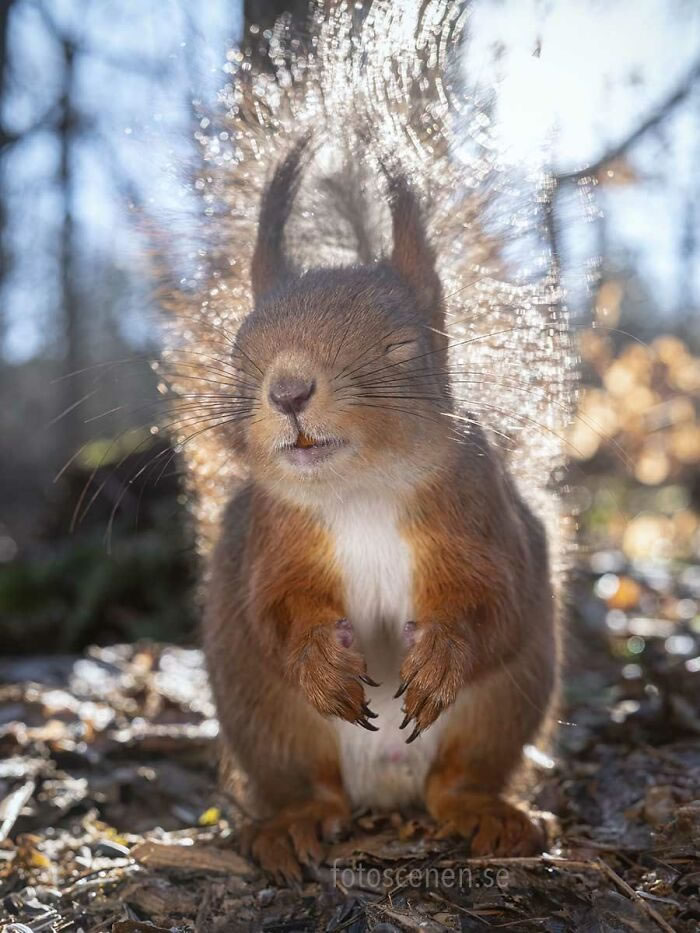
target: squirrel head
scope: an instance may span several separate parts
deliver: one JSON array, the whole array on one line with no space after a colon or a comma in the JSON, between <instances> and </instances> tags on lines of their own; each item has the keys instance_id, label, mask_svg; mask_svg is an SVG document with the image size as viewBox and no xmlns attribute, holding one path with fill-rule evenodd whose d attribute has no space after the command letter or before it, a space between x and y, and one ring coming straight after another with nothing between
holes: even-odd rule
<instances>
[{"instance_id":1,"label":"squirrel head","mask_svg":"<svg viewBox=\"0 0 700 933\"><path fill-rule=\"evenodd\" d=\"M283 233L294 200L307 141L303 139L278 166L262 198L252 270L254 308L241 325L233 349L233 360L245 392L252 400L250 415L238 424L236 436L254 479L291 497L312 497L327 487L413 486L443 466L452 428L441 286L415 194L404 175L387 175L387 191L392 220L393 248L390 257L375 264L295 271L284 250Z\"/></svg>"}]
</instances>

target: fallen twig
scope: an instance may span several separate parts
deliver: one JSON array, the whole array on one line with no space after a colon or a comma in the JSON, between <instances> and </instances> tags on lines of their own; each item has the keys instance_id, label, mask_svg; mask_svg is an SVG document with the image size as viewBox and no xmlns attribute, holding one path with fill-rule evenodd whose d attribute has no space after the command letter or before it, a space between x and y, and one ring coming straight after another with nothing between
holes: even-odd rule
<instances>
[{"instance_id":1,"label":"fallen twig","mask_svg":"<svg viewBox=\"0 0 700 933\"><path fill-rule=\"evenodd\" d=\"M471 917L488 926L488 921L477 912L469 909L457 903L450 900L439 893L430 891L432 892L428 892L428 897L466 914Z\"/></svg>"},{"instance_id":2,"label":"fallen twig","mask_svg":"<svg viewBox=\"0 0 700 933\"><path fill-rule=\"evenodd\" d=\"M0 806L0 818L2 822L0 825L0 843L7 838L22 810L33 794L36 786L34 780L28 780L21 786L4 798Z\"/></svg>"},{"instance_id":3,"label":"fallen twig","mask_svg":"<svg viewBox=\"0 0 700 933\"><path fill-rule=\"evenodd\" d=\"M254 870L248 861L233 851L208 846L163 844L150 841L146 841L134 847L130 853L136 861L150 868L177 868L185 870L224 873L238 875L251 875Z\"/></svg>"},{"instance_id":4,"label":"fallen twig","mask_svg":"<svg viewBox=\"0 0 700 933\"><path fill-rule=\"evenodd\" d=\"M536 868L540 867L585 870L600 870L598 862L594 860L577 860L544 854L539 856L523 857L502 857L468 858L461 860L459 864L472 868L506 867ZM438 862L437 867L456 864L453 862Z\"/></svg>"},{"instance_id":5,"label":"fallen twig","mask_svg":"<svg viewBox=\"0 0 700 933\"><path fill-rule=\"evenodd\" d=\"M673 929L661 915L642 897L620 876L605 862L601 858L600 863L601 870L629 897L637 904L667 933L676 933Z\"/></svg>"}]
</instances>

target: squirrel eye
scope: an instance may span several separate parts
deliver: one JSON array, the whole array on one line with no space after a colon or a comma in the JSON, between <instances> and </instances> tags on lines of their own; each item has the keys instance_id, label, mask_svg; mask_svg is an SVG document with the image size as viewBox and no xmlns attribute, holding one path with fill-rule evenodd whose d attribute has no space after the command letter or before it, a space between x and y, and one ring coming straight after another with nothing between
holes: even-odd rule
<instances>
[{"instance_id":1,"label":"squirrel eye","mask_svg":"<svg viewBox=\"0 0 700 933\"><path fill-rule=\"evenodd\" d=\"M395 342L386 345L385 352L389 355L394 356L400 359L407 359L414 355L417 349L417 341L411 339Z\"/></svg>"}]
</instances>

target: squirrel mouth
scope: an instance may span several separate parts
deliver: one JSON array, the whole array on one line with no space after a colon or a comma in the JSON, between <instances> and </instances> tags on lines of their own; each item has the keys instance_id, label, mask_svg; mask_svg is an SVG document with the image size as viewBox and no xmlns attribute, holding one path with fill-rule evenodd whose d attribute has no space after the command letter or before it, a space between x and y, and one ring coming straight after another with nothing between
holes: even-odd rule
<instances>
[{"instance_id":1,"label":"squirrel mouth","mask_svg":"<svg viewBox=\"0 0 700 933\"><path fill-rule=\"evenodd\" d=\"M338 438L313 438L300 430L294 442L284 445L283 450L286 459L295 466L312 466L326 460L345 445L343 441Z\"/></svg>"},{"instance_id":2,"label":"squirrel mouth","mask_svg":"<svg viewBox=\"0 0 700 933\"><path fill-rule=\"evenodd\" d=\"M300 431L293 446L298 449L308 449L317 446L322 446L324 442L318 442L312 438Z\"/></svg>"}]
</instances>

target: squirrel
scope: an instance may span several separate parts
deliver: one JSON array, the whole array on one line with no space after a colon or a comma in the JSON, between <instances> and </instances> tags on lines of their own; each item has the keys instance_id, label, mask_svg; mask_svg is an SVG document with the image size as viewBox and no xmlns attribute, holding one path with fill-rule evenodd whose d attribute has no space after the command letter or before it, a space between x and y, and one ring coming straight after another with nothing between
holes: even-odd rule
<instances>
[{"instance_id":1,"label":"squirrel","mask_svg":"<svg viewBox=\"0 0 700 933\"><path fill-rule=\"evenodd\" d=\"M207 183L228 209L213 220L230 237L234 214L246 225L229 260L213 262L196 324L175 323L179 336L187 329L194 348L189 370L173 350L170 376L182 393L197 385L208 416L202 435L219 440L186 452L206 519L226 496L206 574L203 641L225 752L244 773L256 821L247 833L249 849L262 868L282 882L301 880L301 865L322 860L324 843L348 829L353 812L366 806L388 812L418 805L434 819L438 835L468 839L471 855L524 855L542 851L546 841L540 824L508 794L528 746L549 726L559 672L560 563L556 525L557 501L547 490L558 432L538 414L537 404L566 408L567 356L551 287L547 283L474 296L471 271L492 285L484 245L494 236L469 218L487 211L479 196L457 200L459 172L434 128L448 137L448 111L432 109L431 148L386 147L374 99L371 118L362 109L357 82L366 87L373 60L406 56L404 35L394 41L392 4L373 4L361 44L365 71L339 92L348 59L324 57L323 50L338 48L327 36L315 46L317 69L305 68L302 87L264 75L264 88L287 88L272 116L231 105L228 116L234 159L223 159L217 135L208 136ZM354 262L340 248L324 261L325 207L332 199L356 245ZM335 109L302 120L311 79L335 96ZM385 122L414 136L414 81L404 111L382 104ZM319 154L343 134L338 170ZM482 361L480 335L491 338L491 372L472 368ZM386 247L372 256L372 233L375 215ZM432 21L425 33L438 45L446 23ZM337 93L356 112L343 128ZM211 493L211 484L235 459L236 470ZM242 91L231 84L228 94L254 97L250 78ZM498 332L516 337L509 350L498 347ZM305 217L312 220L308 238L293 226ZM429 229L430 217L442 217L442 236ZM266 178L255 194L251 167ZM446 243L444 231L461 231L462 240ZM483 319L488 328L475 336L470 328ZM424 54L415 68L436 69ZM289 100L296 101L295 119L288 119ZM432 215L423 195L430 188Z\"/></svg>"}]
</instances>

